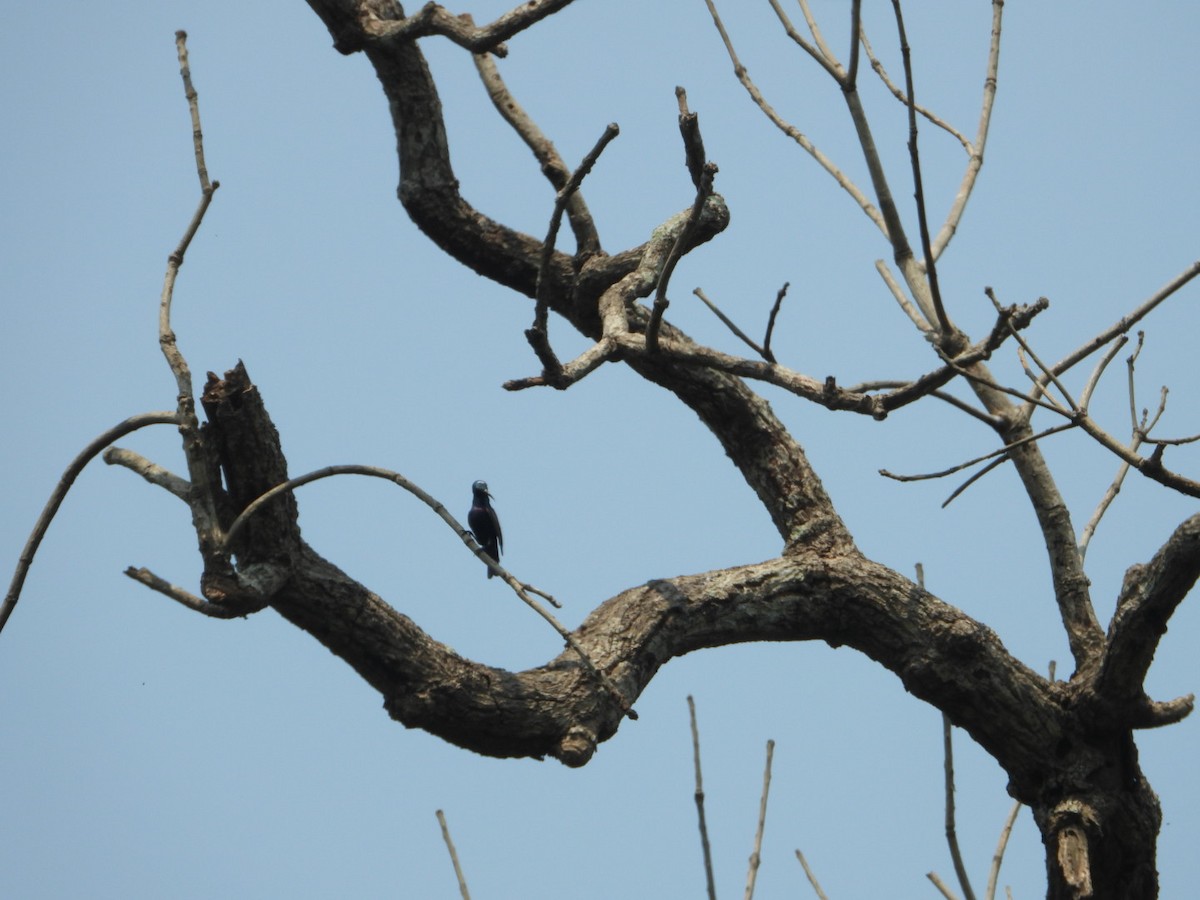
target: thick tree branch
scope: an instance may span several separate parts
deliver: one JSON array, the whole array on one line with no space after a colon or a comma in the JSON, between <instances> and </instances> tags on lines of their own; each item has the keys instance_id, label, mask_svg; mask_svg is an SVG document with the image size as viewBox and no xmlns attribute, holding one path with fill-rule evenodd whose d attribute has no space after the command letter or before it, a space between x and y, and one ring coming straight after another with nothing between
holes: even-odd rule
<instances>
[{"instance_id":1,"label":"thick tree branch","mask_svg":"<svg viewBox=\"0 0 1200 900\"><path fill-rule=\"evenodd\" d=\"M1108 632L1109 644L1096 681L1097 695L1103 701L1113 702L1123 709L1143 697L1143 682L1171 616L1200 576L1200 513L1182 522L1149 563L1132 566L1127 573Z\"/></svg>"}]
</instances>

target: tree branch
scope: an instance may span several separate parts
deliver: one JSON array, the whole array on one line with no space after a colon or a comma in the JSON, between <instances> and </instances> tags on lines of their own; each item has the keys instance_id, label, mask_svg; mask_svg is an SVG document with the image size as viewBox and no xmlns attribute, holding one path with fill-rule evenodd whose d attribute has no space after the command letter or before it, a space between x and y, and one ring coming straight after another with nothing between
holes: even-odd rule
<instances>
[{"instance_id":1,"label":"tree branch","mask_svg":"<svg viewBox=\"0 0 1200 900\"><path fill-rule=\"evenodd\" d=\"M37 520L18 558L16 567L0 611L0 632L4 628L18 601L27 575L40 544L71 486L87 464L113 442L134 431L152 424L178 424L177 412L151 412L133 416L108 429L92 441L72 460L57 483Z\"/></svg>"}]
</instances>

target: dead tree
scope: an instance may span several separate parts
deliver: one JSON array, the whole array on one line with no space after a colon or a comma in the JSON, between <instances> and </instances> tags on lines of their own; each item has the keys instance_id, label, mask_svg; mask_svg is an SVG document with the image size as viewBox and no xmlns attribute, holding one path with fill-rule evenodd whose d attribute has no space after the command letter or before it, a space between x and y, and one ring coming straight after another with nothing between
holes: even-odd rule
<instances>
[{"instance_id":1,"label":"dead tree","mask_svg":"<svg viewBox=\"0 0 1200 900\"><path fill-rule=\"evenodd\" d=\"M566 390L607 362L621 364L675 397L701 419L761 503L779 535L778 555L768 561L635 585L600 604L566 640L563 654L534 669L509 673L459 656L306 544L298 528L296 486L333 470L293 480L264 400L241 364L220 377L210 374L200 397L205 423L196 413L190 372L170 328L170 292L193 228L170 260L159 334L179 387L177 410L128 422L94 442L80 464L123 434L153 420L179 426L189 467L183 478L123 450L107 456L188 502L204 566L198 597L142 569L128 574L204 615L226 618L272 609L319 640L380 693L392 718L479 753L497 757L552 757L571 767L587 764L599 743L611 739L659 668L674 657L704 648L749 641L820 641L856 649L896 675L911 693L939 709L984 748L1008 774L1010 794L1030 807L1045 841L1050 898L1149 898L1157 895L1155 848L1161 818L1158 800L1139 767L1134 731L1177 723L1192 711L1193 696L1163 702L1147 697L1142 684L1167 623L1200 574L1200 514L1184 520L1151 560L1130 567L1109 626L1099 623L1084 570L1081 539L1038 444L1052 430L1078 429L1139 474L1190 496L1200 496L1200 484L1167 466L1170 441L1150 436L1156 419L1143 417L1130 441L1114 438L1088 411L1095 385L1136 323L1200 272L1195 263L1124 318L1056 363L1043 362L1022 335L1046 305L1000 306L989 334L971 337L955 324L939 290L936 264L958 227L982 162L996 83L1003 2L994 0L991 45L978 132L970 138L955 131L917 102L899 2L892 22L906 70L894 81L876 59L853 1L850 47L835 54L803 2L807 35L771 0L784 29L840 90L862 146L871 185L857 186L773 110L747 75L713 5L708 5L740 79L762 111L840 182L892 249L892 265L879 265L888 288L931 347L930 371L916 378L846 387L793 370L774 358L769 331L760 345L729 325L755 352L745 357L694 342L666 318L671 274L680 258L719 236L730 220L699 127L681 90L679 122L695 199L691 207L670 213L644 244L607 252L584 199L585 178L617 131L607 130L583 164L571 169L507 91L490 57L508 52L504 43L568 6L571 0L533 0L483 27L431 3L410 16L390 0L309 0L342 54L365 54L383 86L398 143L400 203L424 234L454 260L531 300L532 325L525 333L537 371L507 388ZM1075 666L1067 681L1052 681L1011 655L990 628L860 551L800 445L750 385L759 380L831 410L881 419L917 401L938 395L986 423L996 433L996 452L976 466L1012 465L1045 538L1055 598ZM418 41L447 38L471 54L499 112L529 146L558 195L546 237L533 237L486 217L463 197L453 170L438 92ZM906 232L895 173L885 172L857 89L870 65L908 109L909 149L919 229ZM917 136L921 120L959 138L968 158L958 196L938 228L927 220ZM986 363L1003 346L1027 358L1031 383L1015 387L998 382ZM594 343L574 360L559 359L546 328L551 312ZM10 614L38 540L35 531L0 619ZM195 227L213 194L197 140L203 200ZM574 237L573 253L557 248L563 216ZM1068 371L1096 359L1090 376L1069 386ZM532 603L537 591L502 573ZM412 490L421 491L394 473L371 471ZM1035 430L1034 413L1056 421ZM962 384L966 398L945 391Z\"/></svg>"}]
</instances>

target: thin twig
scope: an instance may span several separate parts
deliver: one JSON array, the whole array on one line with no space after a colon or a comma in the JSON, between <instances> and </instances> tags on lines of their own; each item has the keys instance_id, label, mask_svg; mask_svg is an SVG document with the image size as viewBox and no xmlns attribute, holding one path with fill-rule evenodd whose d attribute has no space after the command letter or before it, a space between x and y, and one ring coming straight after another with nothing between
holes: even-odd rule
<instances>
[{"instance_id":1,"label":"thin twig","mask_svg":"<svg viewBox=\"0 0 1200 900\"><path fill-rule=\"evenodd\" d=\"M730 330L737 337L753 349L756 353L773 362L773 357L768 357L765 348L758 345L748 336L712 301L707 297L701 288L697 288L692 291ZM773 326L773 317L771 322Z\"/></svg>"},{"instance_id":2,"label":"thin twig","mask_svg":"<svg viewBox=\"0 0 1200 900\"><path fill-rule=\"evenodd\" d=\"M187 503L190 486L188 481L137 453L120 447L110 447L103 452L102 460L109 465L118 465L129 469L139 475L148 482L162 488Z\"/></svg>"},{"instance_id":3,"label":"thin twig","mask_svg":"<svg viewBox=\"0 0 1200 900\"><path fill-rule=\"evenodd\" d=\"M902 310L923 334L929 339L936 334L931 325L925 317L909 299L884 260L876 260L875 266L877 271Z\"/></svg>"},{"instance_id":4,"label":"thin twig","mask_svg":"<svg viewBox=\"0 0 1200 900\"><path fill-rule=\"evenodd\" d=\"M899 475L884 469L879 470L879 474L891 479L903 482L929 480L946 477L985 461L1000 457L1005 457L1014 449L1023 445L1041 440L1043 438L1075 427L1075 423L1065 423L1044 430L1036 434L1019 439L981 456L971 459L952 467L936 472L913 475Z\"/></svg>"},{"instance_id":5,"label":"thin twig","mask_svg":"<svg viewBox=\"0 0 1200 900\"><path fill-rule=\"evenodd\" d=\"M1007 844L1019 813L1023 805L1020 801L1016 801L1010 811L1001 832L991 865L987 887L986 900L995 900L995 897L999 874Z\"/></svg>"},{"instance_id":6,"label":"thin twig","mask_svg":"<svg viewBox=\"0 0 1200 900\"><path fill-rule=\"evenodd\" d=\"M810 884L813 888L819 900L828 900L827 896L822 889L815 875L801 851L797 849L795 854L804 871L807 878Z\"/></svg>"},{"instance_id":7,"label":"thin twig","mask_svg":"<svg viewBox=\"0 0 1200 900\"><path fill-rule=\"evenodd\" d=\"M512 95L501 75L491 53L473 54L475 66L496 111L513 129L535 156L543 173L557 192L564 191L572 175L555 146ZM567 196L566 213L575 236L577 257L586 257L600 250L600 243L594 220L582 195L573 189Z\"/></svg>"},{"instance_id":8,"label":"thin twig","mask_svg":"<svg viewBox=\"0 0 1200 900\"><path fill-rule=\"evenodd\" d=\"M139 414L128 418L102 433L85 447L68 465L43 508L20 555L3 604L0 608L0 632L4 628L18 601L26 578L36 553L47 530L72 485L85 466L113 442L138 429L155 424L177 424L177 414L173 412L158 411Z\"/></svg>"},{"instance_id":9,"label":"thin twig","mask_svg":"<svg viewBox=\"0 0 1200 900\"><path fill-rule=\"evenodd\" d=\"M800 146L846 191L886 238L888 234L888 228L880 211L854 182L839 169L805 134L782 118L768 102L750 77L745 67L740 61L712 0L705 0L734 68L735 75L759 108L775 126ZM822 61L818 53L816 57L840 81L842 75L827 61ZM771 0L773 8L778 11L778 0Z\"/></svg>"},{"instance_id":10,"label":"thin twig","mask_svg":"<svg viewBox=\"0 0 1200 900\"><path fill-rule=\"evenodd\" d=\"M945 221L933 243L932 258L938 259L955 234L960 223L983 163L998 82L998 72L1004 0L992 0L993 11L989 51L977 131L969 153L969 159L954 200Z\"/></svg>"},{"instance_id":11,"label":"thin twig","mask_svg":"<svg viewBox=\"0 0 1200 900\"><path fill-rule=\"evenodd\" d=\"M715 882L713 872L711 848L707 830L704 805L705 799L702 779L700 755L700 744L694 698L688 694L687 701L689 710L693 747L693 754L695 778L695 789L694 798L697 809L708 896L709 900L716 900Z\"/></svg>"},{"instance_id":12,"label":"thin twig","mask_svg":"<svg viewBox=\"0 0 1200 900\"><path fill-rule=\"evenodd\" d=\"M1189 265L1185 270L1161 288L1131 312L1050 367L1056 375L1060 375L1119 335L1126 333L1159 305L1200 274L1200 260Z\"/></svg>"},{"instance_id":13,"label":"thin twig","mask_svg":"<svg viewBox=\"0 0 1200 900\"><path fill-rule=\"evenodd\" d=\"M205 161L197 93L192 82L186 44L186 32L177 31L176 44L181 74L192 120L194 149L202 196L180 242L169 257L160 299L159 318L159 345L175 379L177 390L177 418L192 489L189 494L189 503L202 557L206 568L226 567L227 563L218 558L216 549L221 543L221 528L215 505L218 485L212 483L212 473L205 457L195 405L191 374L186 360L178 348L176 336L171 327L171 309L175 283L190 243L198 231L219 184L209 180Z\"/></svg>"},{"instance_id":14,"label":"thin twig","mask_svg":"<svg viewBox=\"0 0 1200 900\"><path fill-rule=\"evenodd\" d=\"M527 339L542 363L545 377L553 379L561 374L561 364L551 349L548 337L548 313L549 303L546 294L546 285L564 210L572 209L571 205L584 178L590 173L604 150L619 134L619 126L615 123L610 123L592 148L557 193L546 237L543 243L535 290L535 316L532 328L526 332ZM578 211L572 219L573 224L579 216Z\"/></svg>"},{"instance_id":15,"label":"thin twig","mask_svg":"<svg viewBox=\"0 0 1200 900\"><path fill-rule=\"evenodd\" d=\"M947 900L960 900L957 896L941 879L936 873L931 871L927 873L927 877Z\"/></svg>"},{"instance_id":16,"label":"thin twig","mask_svg":"<svg viewBox=\"0 0 1200 900\"><path fill-rule=\"evenodd\" d=\"M155 591L164 595L191 610L212 618L227 619L241 617L246 614L240 610L217 603L211 603L160 577L146 568L129 567L123 572L126 576Z\"/></svg>"},{"instance_id":17,"label":"thin twig","mask_svg":"<svg viewBox=\"0 0 1200 900\"><path fill-rule=\"evenodd\" d=\"M844 74L838 61L825 41L819 28L807 5L807 0L800 0L800 4L815 45L804 38L794 27L777 0L768 0L784 28L785 34L822 66L834 79L840 82Z\"/></svg>"},{"instance_id":18,"label":"thin twig","mask_svg":"<svg viewBox=\"0 0 1200 900\"><path fill-rule=\"evenodd\" d=\"M859 38L866 53L871 66L889 91L904 105L908 105L908 99L903 90L892 81L882 63L875 55L866 34L865 28L860 27ZM941 128L960 142L968 155L972 150L970 142L962 133L928 109L920 105L915 105L916 111L936 127Z\"/></svg>"},{"instance_id":19,"label":"thin twig","mask_svg":"<svg viewBox=\"0 0 1200 900\"><path fill-rule=\"evenodd\" d=\"M1035 386L1034 397L1045 393L1042 378L1047 378L1059 391L1068 408L1072 411L1077 411L1081 408L1076 404L1066 387L1052 369L1042 361L1029 343L1014 329L1012 333L1019 346L1034 362L1042 372L1042 377L1036 376L1026 368L1026 372ZM989 286L984 288L984 292L995 308L999 312L1002 308L992 288Z\"/></svg>"},{"instance_id":20,"label":"thin twig","mask_svg":"<svg viewBox=\"0 0 1200 900\"><path fill-rule=\"evenodd\" d=\"M770 312L762 349L763 356L770 362L775 362L776 360L770 346L777 317L790 285L789 281L785 282L778 292L776 299Z\"/></svg>"},{"instance_id":21,"label":"thin twig","mask_svg":"<svg viewBox=\"0 0 1200 900\"><path fill-rule=\"evenodd\" d=\"M957 878L967 900L975 900L958 843L955 818L955 803L954 799L955 783L952 742L952 725L948 716L944 712L942 716L943 730L944 759L945 815L945 834Z\"/></svg>"},{"instance_id":22,"label":"thin twig","mask_svg":"<svg viewBox=\"0 0 1200 900\"><path fill-rule=\"evenodd\" d=\"M941 508L945 508L973 484L985 476L993 470L1009 460L1009 456L1006 454L992 461L969 477L946 498L941 505Z\"/></svg>"},{"instance_id":23,"label":"thin twig","mask_svg":"<svg viewBox=\"0 0 1200 900\"><path fill-rule=\"evenodd\" d=\"M658 281L655 299L650 316L645 328L645 337L647 349L652 353L657 352L659 331L662 318L669 304L667 292L671 276L697 228L706 202L713 192L713 180L717 171L716 163L706 162L703 167L703 171L693 204L684 227L680 230L663 265Z\"/></svg>"},{"instance_id":24,"label":"thin twig","mask_svg":"<svg viewBox=\"0 0 1200 900\"><path fill-rule=\"evenodd\" d=\"M942 336L949 336L953 330L944 308L940 292L935 258L933 254L927 217L919 150L915 92L910 50L903 19L900 0L893 0L893 8L897 26L907 91L909 127L909 152L913 177L914 191L925 270L930 296ZM856 31L854 37L854 47L858 46Z\"/></svg>"},{"instance_id":25,"label":"thin twig","mask_svg":"<svg viewBox=\"0 0 1200 900\"><path fill-rule=\"evenodd\" d=\"M436 812L436 816L440 825L443 838L448 850L458 882L460 893L463 900L470 900L469 892L456 850L450 834L444 813L440 808Z\"/></svg>"},{"instance_id":26,"label":"thin twig","mask_svg":"<svg viewBox=\"0 0 1200 900\"><path fill-rule=\"evenodd\" d=\"M761 848L765 825L767 806L770 784L774 745L774 740L768 740L766 747L766 759L763 780L763 784L754 847L750 857L746 888L744 896L745 900L752 900L756 881L757 873L761 860Z\"/></svg>"}]
</instances>

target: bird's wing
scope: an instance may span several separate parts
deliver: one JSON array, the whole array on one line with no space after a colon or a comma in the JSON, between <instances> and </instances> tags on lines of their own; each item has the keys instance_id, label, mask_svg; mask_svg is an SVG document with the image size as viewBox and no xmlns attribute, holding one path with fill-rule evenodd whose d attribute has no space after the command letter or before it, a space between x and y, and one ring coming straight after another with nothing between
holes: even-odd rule
<instances>
[{"instance_id":1,"label":"bird's wing","mask_svg":"<svg viewBox=\"0 0 1200 900\"><path fill-rule=\"evenodd\" d=\"M496 537L498 549L503 549L503 537L500 523L495 510L489 507L488 511Z\"/></svg>"}]
</instances>

